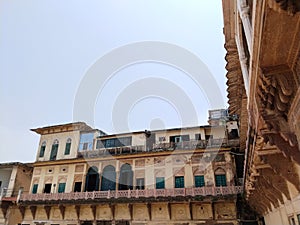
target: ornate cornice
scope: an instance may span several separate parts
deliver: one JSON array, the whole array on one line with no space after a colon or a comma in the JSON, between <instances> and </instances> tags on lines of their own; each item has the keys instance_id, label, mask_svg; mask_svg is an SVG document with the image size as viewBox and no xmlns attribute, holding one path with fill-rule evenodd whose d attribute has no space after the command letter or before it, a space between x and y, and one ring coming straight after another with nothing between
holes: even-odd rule
<instances>
[{"instance_id":1,"label":"ornate cornice","mask_svg":"<svg viewBox=\"0 0 300 225\"><path fill-rule=\"evenodd\" d=\"M225 44L225 48L227 52L225 59L227 62L225 69L226 68L227 72L226 76L228 80L227 79L227 83L228 89L227 87L229 108L230 113L235 114L240 114L240 103L242 96L242 90L243 84L242 73L239 58L237 47L234 39L232 39Z\"/></svg>"}]
</instances>

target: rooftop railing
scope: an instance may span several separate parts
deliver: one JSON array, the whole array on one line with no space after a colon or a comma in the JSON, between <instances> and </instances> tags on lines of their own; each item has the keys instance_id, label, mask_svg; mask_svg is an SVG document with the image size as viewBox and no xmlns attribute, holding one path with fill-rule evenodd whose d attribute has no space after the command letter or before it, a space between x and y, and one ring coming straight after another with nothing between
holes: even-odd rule
<instances>
[{"instance_id":1,"label":"rooftop railing","mask_svg":"<svg viewBox=\"0 0 300 225\"><path fill-rule=\"evenodd\" d=\"M210 139L208 140L196 140L186 141L175 143L171 142L165 143L161 143L153 144L153 147L150 149L146 149L146 146L142 145L134 146L127 146L107 148L102 148L91 151L92 150L84 151L78 151L78 157L91 158L95 158L100 156L111 155L132 154L137 153L154 152L163 151L186 150L192 150L209 148L234 147L239 147L239 139Z\"/></svg>"},{"instance_id":2,"label":"rooftop railing","mask_svg":"<svg viewBox=\"0 0 300 225\"><path fill-rule=\"evenodd\" d=\"M225 187L210 187L188 188L159 189L132 190L104 191L82 192L60 193L54 193L32 194L21 194L20 198L19 198L21 202L28 201L59 201L63 200L67 201L74 200L86 200L109 199L129 198L133 198L172 197L183 197L208 196L218 196L235 195L240 194L244 191L242 186L227 186Z\"/></svg>"}]
</instances>

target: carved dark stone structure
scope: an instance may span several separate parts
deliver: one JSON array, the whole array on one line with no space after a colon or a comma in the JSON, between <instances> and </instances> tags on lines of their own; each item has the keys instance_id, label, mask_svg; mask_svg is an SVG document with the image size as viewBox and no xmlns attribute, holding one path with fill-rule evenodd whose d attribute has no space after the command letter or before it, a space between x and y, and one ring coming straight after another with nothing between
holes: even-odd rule
<instances>
[{"instance_id":1,"label":"carved dark stone structure","mask_svg":"<svg viewBox=\"0 0 300 225\"><path fill-rule=\"evenodd\" d=\"M231 113L238 115L242 127L248 131L243 142L241 135L241 149L245 149L244 183L246 192L246 201L258 214L264 218L266 224L287 224L300 223L300 203L299 199L300 187L300 83L300 0L263 0L259 1L251 0L223 0L225 45L227 52L226 59L229 65L236 65L227 68L228 88L228 94Z\"/></svg>"}]
</instances>

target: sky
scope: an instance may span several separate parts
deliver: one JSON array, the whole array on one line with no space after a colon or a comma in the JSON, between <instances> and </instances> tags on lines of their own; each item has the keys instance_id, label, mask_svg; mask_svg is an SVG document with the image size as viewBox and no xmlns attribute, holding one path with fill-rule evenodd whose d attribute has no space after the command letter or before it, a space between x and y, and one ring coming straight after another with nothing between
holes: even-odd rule
<instances>
[{"instance_id":1,"label":"sky","mask_svg":"<svg viewBox=\"0 0 300 225\"><path fill-rule=\"evenodd\" d=\"M42 0L0 0L0 102L1 106L0 123L0 162L31 162L35 160L39 142L39 135L29 130L33 128L66 123L79 120L84 121L84 117L77 116L78 112L91 112L91 116L85 122L94 127L110 133L200 125L207 124L208 110L212 109L213 101L218 101L221 108L227 107L226 79L222 8L220 0L203 1L197 0L117 0L104 1L100 0L81 1L73 0L58 1ZM143 49L132 48L123 54L121 50L136 43L149 44L157 55L164 54L179 64L177 65L156 59L132 61L132 63L122 64L123 60L132 57ZM92 93L92 87L82 85L93 69L109 55L113 56L109 63L122 65L109 74L103 72L107 65L97 68L96 75L88 84L98 86L97 90ZM181 68L181 63L194 67L192 55L205 65L201 74L192 74ZM82 101L95 98L91 108L86 107L84 103L77 101L81 95ZM216 96L208 96L208 92L222 93ZM162 43L163 48L157 48L154 43ZM182 58L184 51L189 52L188 57ZM98 80L106 76L105 83ZM166 52L164 47L171 47L171 50ZM200 83L195 80L202 76ZM209 75L216 80L208 80ZM84 90L84 96L79 90Z\"/></svg>"}]
</instances>

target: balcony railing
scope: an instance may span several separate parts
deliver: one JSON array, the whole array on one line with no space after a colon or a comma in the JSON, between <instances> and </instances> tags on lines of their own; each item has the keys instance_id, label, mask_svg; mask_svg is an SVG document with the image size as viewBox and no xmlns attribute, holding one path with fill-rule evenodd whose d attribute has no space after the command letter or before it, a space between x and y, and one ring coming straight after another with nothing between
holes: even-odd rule
<instances>
[{"instance_id":1,"label":"balcony railing","mask_svg":"<svg viewBox=\"0 0 300 225\"><path fill-rule=\"evenodd\" d=\"M16 201L20 195L23 190L23 188L18 189L20 190L16 190L5 188L1 188L0 191L0 205L2 201Z\"/></svg>"},{"instance_id":2,"label":"balcony railing","mask_svg":"<svg viewBox=\"0 0 300 225\"><path fill-rule=\"evenodd\" d=\"M90 200L120 198L136 198L169 197L183 197L208 196L216 196L235 195L239 194L243 192L243 186L229 186L227 187L211 187L189 188L160 189L133 190L105 191L83 192L59 193L28 194L22 194L20 197L20 201L54 201L63 200L67 201L74 200Z\"/></svg>"},{"instance_id":3,"label":"balcony railing","mask_svg":"<svg viewBox=\"0 0 300 225\"><path fill-rule=\"evenodd\" d=\"M208 140L196 140L186 141L175 143L159 143L153 145L152 149L146 150L145 145L133 146L127 146L108 148L103 148L91 151L82 151L78 152L78 157L92 158L96 158L101 156L110 155L132 154L135 153L164 151L183 150L190 150L210 148L227 147L239 147L239 139L210 139Z\"/></svg>"},{"instance_id":4,"label":"balcony railing","mask_svg":"<svg viewBox=\"0 0 300 225\"><path fill-rule=\"evenodd\" d=\"M84 151L78 152L78 156L80 157L91 158L96 158L100 156L111 155L130 154L136 153L145 152L145 146L141 145L139 146L128 146L109 148L103 148L91 151Z\"/></svg>"},{"instance_id":5,"label":"balcony railing","mask_svg":"<svg viewBox=\"0 0 300 225\"><path fill-rule=\"evenodd\" d=\"M238 139L227 140L229 139L210 139L208 140L201 140L187 141L175 143L162 143L154 144L154 150L160 149L169 150L176 150L174 149L183 150L191 150L208 148L219 147L236 147L240 144Z\"/></svg>"}]
</instances>

